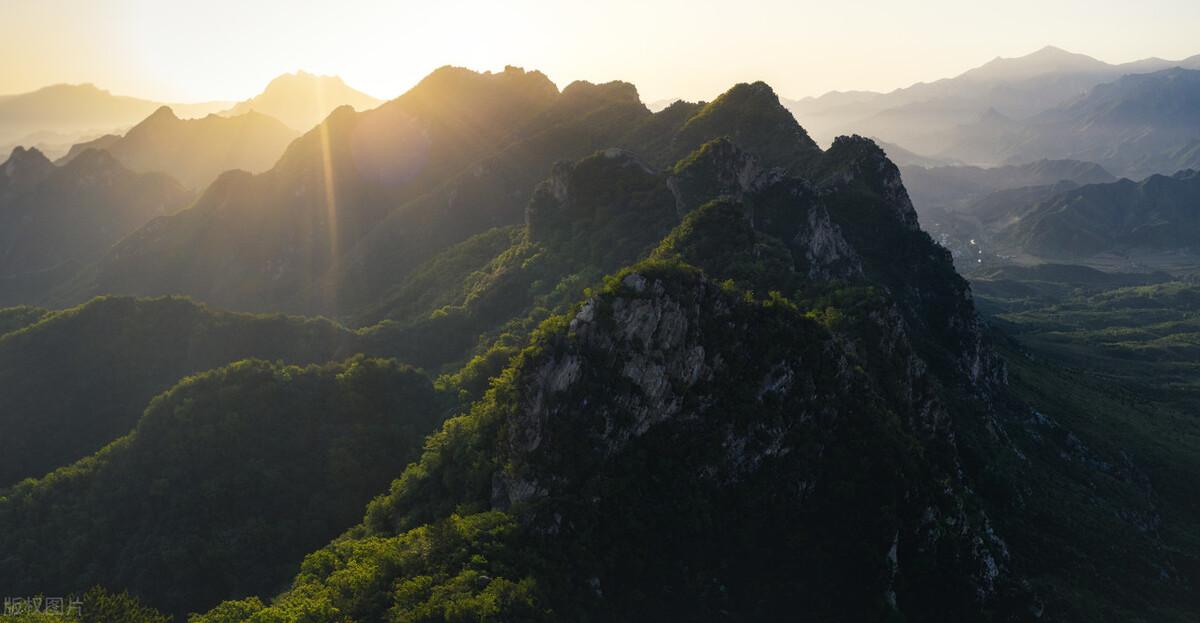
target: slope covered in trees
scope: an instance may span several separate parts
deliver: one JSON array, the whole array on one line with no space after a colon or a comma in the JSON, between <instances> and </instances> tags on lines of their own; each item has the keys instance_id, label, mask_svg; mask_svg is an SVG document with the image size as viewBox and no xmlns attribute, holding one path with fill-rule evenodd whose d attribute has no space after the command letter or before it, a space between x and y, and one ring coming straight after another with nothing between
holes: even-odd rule
<instances>
[{"instance_id":1,"label":"slope covered in trees","mask_svg":"<svg viewBox=\"0 0 1200 623\"><path fill-rule=\"evenodd\" d=\"M81 592L96 583L122 588L170 613L206 607L231 594L266 593L279 587L305 553L327 542L357 520L360 509L417 455L425 435L439 420L441 405L427 377L396 362L359 358L336 364L302 367L247 360L187 378L151 402L133 431L84 460L0 492L0 552L0 581L14 594Z\"/></svg>"},{"instance_id":2,"label":"slope covered in trees","mask_svg":"<svg viewBox=\"0 0 1200 623\"><path fill-rule=\"evenodd\" d=\"M216 311L182 299L139 300L102 297L76 308L43 314L36 322L0 337L0 433L7 449L0 456L0 488L27 477L35 477L89 455L130 430L151 398L188 375L248 357L303 363L324 362L361 351L355 335L327 321L271 316L255 316ZM4 315L15 318L29 311L9 310Z\"/></svg>"}]
</instances>

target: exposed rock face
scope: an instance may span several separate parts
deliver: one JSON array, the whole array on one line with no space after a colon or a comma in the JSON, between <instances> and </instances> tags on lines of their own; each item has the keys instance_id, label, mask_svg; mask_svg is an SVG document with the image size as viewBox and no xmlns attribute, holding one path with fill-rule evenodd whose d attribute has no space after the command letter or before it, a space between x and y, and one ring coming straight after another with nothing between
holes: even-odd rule
<instances>
[{"instance_id":1,"label":"exposed rock face","mask_svg":"<svg viewBox=\"0 0 1200 623\"><path fill-rule=\"evenodd\" d=\"M832 334L797 314L756 308L701 276L675 277L636 272L624 276L616 293L590 299L575 312L563 334L550 338L542 354L524 362L519 407L505 423L503 469L493 474L491 503L496 508L533 507L533 528L552 538L571 538L612 513L623 492L600 493L628 461L669 438L679 445L670 458L684 474L696 468L695 481L676 484L721 496L763 480L781 479L770 503L775 511L795 505L812 513L838 513L837 504L826 497L834 483L826 480L849 438L845 432L864 425L870 430L895 416L906 438L929 449L924 469L946 475L936 487L923 480L906 481L902 475L875 476L892 482L901 509L886 529L871 537L879 563L891 569L875 590L902 610L906 593L925 580L905 574L951 552L955 571L977 605L990 603L1012 580L1007 575L1007 548L972 502L955 453L953 426L939 395L939 385L912 349L901 312L889 307L872 317L878 342ZM593 501L581 507L556 502L572 495ZM871 368L867 361L884 361L889 368ZM792 555L821 557L813 551L797 550ZM614 580L599 573L605 585Z\"/></svg>"},{"instance_id":2,"label":"exposed rock face","mask_svg":"<svg viewBox=\"0 0 1200 623\"><path fill-rule=\"evenodd\" d=\"M677 211L682 217L707 201L717 197L726 197L743 204L747 217L756 230L780 239L792 248L802 269L813 279L843 279L862 275L861 261L832 220L816 189L803 180L790 176L781 168L764 169L756 159L726 139L718 139L707 144L675 168L667 183L675 198Z\"/></svg>"},{"instance_id":3,"label":"exposed rock face","mask_svg":"<svg viewBox=\"0 0 1200 623\"><path fill-rule=\"evenodd\" d=\"M815 279L844 278L862 274L861 260L842 235L840 229L832 223L828 212L823 206L817 205L808 211L807 220L804 227L800 228L790 242L791 247L802 253L808 268L808 277Z\"/></svg>"},{"instance_id":4,"label":"exposed rock face","mask_svg":"<svg viewBox=\"0 0 1200 623\"><path fill-rule=\"evenodd\" d=\"M740 201L748 194L760 188L765 181L764 176L766 171L753 156L739 148L728 139L722 138L705 144L684 163L676 167L667 183L676 199L677 213L680 218L714 197L725 196Z\"/></svg>"}]
</instances>

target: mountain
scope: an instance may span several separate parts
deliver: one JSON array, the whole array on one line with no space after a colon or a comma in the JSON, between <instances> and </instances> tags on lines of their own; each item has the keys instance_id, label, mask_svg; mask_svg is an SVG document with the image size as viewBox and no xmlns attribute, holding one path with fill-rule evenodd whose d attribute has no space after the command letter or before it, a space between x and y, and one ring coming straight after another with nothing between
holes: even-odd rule
<instances>
[{"instance_id":1,"label":"mountain","mask_svg":"<svg viewBox=\"0 0 1200 623\"><path fill-rule=\"evenodd\" d=\"M299 71L293 74L284 74L272 80L260 94L238 103L221 114L225 116L237 116L253 111L278 119L296 131L304 132L317 125L335 109L345 105L361 112L377 107L382 101L349 87L338 76L321 76Z\"/></svg>"},{"instance_id":2,"label":"mountain","mask_svg":"<svg viewBox=\"0 0 1200 623\"><path fill-rule=\"evenodd\" d=\"M0 459L0 490L26 477L38 477L88 455L130 431L150 399L188 375L250 357L301 364L323 362L367 350L353 333L326 321L270 316L250 316L212 310L182 299L136 300L116 298L101 298L69 310L21 314L25 325L0 337L0 415L0 432L11 445Z\"/></svg>"},{"instance_id":3,"label":"mountain","mask_svg":"<svg viewBox=\"0 0 1200 623\"><path fill-rule=\"evenodd\" d=\"M1150 567L1134 581L1124 570L1167 555L1147 538L1130 536L1124 514L1148 512L1118 468L1089 468L1115 459L1114 449L1092 450L1007 397L1005 374L975 319L969 292L950 267L949 258L918 227L895 168L871 142L848 137L808 164L805 180L764 165L729 141L708 142L662 176L628 151L605 151L557 169L530 201L523 237L508 232L451 250L427 267L444 280L465 276L462 304L470 316L525 314L546 319L496 361L488 353L465 367L494 367L493 382L478 401L431 438L426 454L369 507L362 523L307 559L289 590L266 603L258 596L224 603L196 621L297 620L332 613L357 620L451 612L503 620L776 619L794 616L798 599L808 616L835 620L944 620L945 615L1014 621L1051 615L1077 621L1093 601L1069 598L1072 570L1098 564L1100 577L1125 578L1127 588L1107 595L1120 603L1143 590L1186 600L1165 586L1148 589ZM560 312L536 311L591 263L613 261L677 218L659 245ZM1067 534L1120 535L1121 548L1100 547L1091 561L1069 551L1075 541L1049 536L1083 512L1100 519ZM527 282L547 295L528 306L496 306L489 292L520 296ZM489 260L482 251L509 239L515 246ZM1046 600L1030 594L1033 584L1059 587ZM1027 504L1037 505L1039 528L1026 523ZM959 479L985 477L981 495ZM482 278L467 267L473 255L487 268ZM528 325L492 318L510 332Z\"/></svg>"},{"instance_id":4,"label":"mountain","mask_svg":"<svg viewBox=\"0 0 1200 623\"><path fill-rule=\"evenodd\" d=\"M0 552L0 578L13 590L32 593L40 584L75 593L99 582L136 592L167 611L181 615L192 609L210 607L228 595L275 591L310 550L320 547L355 522L360 509L420 452L423 437L439 420L440 404L428 378L395 362L358 358L343 363L301 367L255 361L243 361L185 379L151 401L133 430L86 460L6 490L0 497Z\"/></svg>"},{"instance_id":5,"label":"mountain","mask_svg":"<svg viewBox=\"0 0 1200 623\"><path fill-rule=\"evenodd\" d=\"M201 620L294 617L323 610L365 620L390 612L402 618L422 612L488 612L502 620L651 617L707 618L719 611L754 619L784 614L800 594L812 613L861 619L898 611L920 619L925 608L994 608L1022 612L1028 599L1003 570L999 541L984 533L985 516L964 508L949 440L951 423L931 376L903 361L927 356L954 387L987 391L996 381L994 363L980 349L965 284L944 272L949 264L919 227L894 167L869 140L849 137L804 159L810 182L763 162L729 139L710 140L664 173L625 150L607 150L556 168L528 202L523 236L491 262L492 269L465 297L466 333L502 324L540 304L498 304L492 295L521 296L527 283L548 302L583 271L650 258L616 272L601 290L544 321L477 404L434 436L425 457L369 508L364 524L313 557L292 590L266 609L258 598L224 604ZM916 293L861 301L834 321L833 300L857 300L857 283ZM894 555L921 570L927 557L946 556L936 572L905 574L887 561ZM920 519L923 509L963 528L951 535ZM925 470L947 475L949 488L920 485ZM372 586L409 586L382 599ZM852 459L861 451L881 460L872 466ZM892 337L859 341L860 330ZM825 310L828 316L808 316L800 308ZM425 549L455 553L421 557ZM910 343L907 330L927 337Z\"/></svg>"},{"instance_id":6,"label":"mountain","mask_svg":"<svg viewBox=\"0 0 1200 623\"><path fill-rule=\"evenodd\" d=\"M929 167L900 165L905 184L919 213L923 215L930 211L961 211L986 195L996 191L1053 184L1062 181L1069 181L1080 185L1113 182L1117 179L1101 166L1091 162L1043 159L1023 164L986 168L970 166L943 166Z\"/></svg>"},{"instance_id":7,"label":"mountain","mask_svg":"<svg viewBox=\"0 0 1200 623\"><path fill-rule=\"evenodd\" d=\"M130 171L105 152L89 150L62 167L56 167L37 150L16 148L0 169L0 274L11 275L45 270L68 263L81 263L94 260L122 237L157 217L172 213L184 206L191 195L175 181L161 174L140 174Z\"/></svg>"},{"instance_id":8,"label":"mountain","mask_svg":"<svg viewBox=\"0 0 1200 623\"><path fill-rule=\"evenodd\" d=\"M1111 82L1125 75L1158 72L1175 66L1200 70L1200 54L1180 61L1150 59L1115 65L1053 47L1048 47L1018 58L998 58L955 77L914 85L887 93L857 92L834 92L822 96L793 101L788 106L823 143L839 133L854 132L876 136L918 152L973 162L996 163L1001 161L962 157L953 147L959 142L956 126L971 124L991 108L1004 117L1022 120L1068 102L1100 84ZM1097 160L1082 156L1045 153L1037 156Z\"/></svg>"},{"instance_id":9,"label":"mountain","mask_svg":"<svg viewBox=\"0 0 1200 623\"><path fill-rule=\"evenodd\" d=\"M34 146L29 141L35 133L50 132L60 135L56 143L79 142L79 137L126 129L142 119L164 104L132 97L115 95L90 84L73 85L62 84L45 87L33 92L7 96L0 99L0 150L6 153L17 145ZM195 104L177 104L173 106L185 117L200 116L220 110L228 106L224 101Z\"/></svg>"},{"instance_id":10,"label":"mountain","mask_svg":"<svg viewBox=\"0 0 1200 623\"><path fill-rule=\"evenodd\" d=\"M663 98L647 103L646 106L651 112L658 112L668 107L676 102L683 101L681 98Z\"/></svg>"},{"instance_id":11,"label":"mountain","mask_svg":"<svg viewBox=\"0 0 1200 623\"><path fill-rule=\"evenodd\" d=\"M343 107L292 146L271 172L224 174L194 207L128 238L81 279L117 275L166 288L172 274L190 290L270 307L308 286L289 264L247 262L293 248L301 261L324 249L336 260L309 269L362 328L352 331L318 320L337 345L335 360L351 352L390 356L440 373L435 389L402 364L355 360L303 370L281 364L242 363L186 380L148 406L132 434L44 478L0 490L0 565L21 589L68 593L105 580L111 600L154 618L133 600L177 614L227 600L191 618L192 622L386 620L838 620L867 621L1190 620L1197 609L1196 470L1190 420L1151 418L1139 396L1088 384L1076 374L1025 352L978 317L971 288L921 224L897 167L871 139L845 135L821 150L764 83L738 84L711 103L677 103L651 114L628 83L574 83L561 91L537 72L483 74L445 67L399 99L360 114ZM281 573L353 501L321 501L378 476L376 463L395 472L354 523ZM9 341L44 331L57 317L20 307L0 315ZM93 330L109 344L141 338L139 316L120 312ZM438 420L453 413L428 437L418 457L407 433L388 437L379 429ZM61 349L32 344L19 352L88 359L87 341L65 331ZM68 385L65 390L13 391L21 401L86 399ZM130 370L181 355L128 347ZM85 420L88 407L76 404L57 421ZM228 343L200 333L195 344ZM232 343L255 344L253 330Z\"/></svg>"},{"instance_id":12,"label":"mountain","mask_svg":"<svg viewBox=\"0 0 1200 623\"><path fill-rule=\"evenodd\" d=\"M229 172L208 188L191 208L127 238L82 278L72 297L85 298L97 292L136 294L187 294L221 306L250 310L283 309L300 312L344 314L367 308L418 264L444 248L490 228L521 222L530 191L557 160L586 156L600 146L624 147L645 155L653 167L667 167L708 140L725 135L749 145L769 164L797 168L820 151L765 84L739 85L708 105L678 103L658 113L651 113L640 103L633 85L573 83L561 92L542 74L511 68L497 75L443 67L398 99L362 114L344 107L290 146L277 165L259 176Z\"/></svg>"},{"instance_id":13,"label":"mountain","mask_svg":"<svg viewBox=\"0 0 1200 623\"><path fill-rule=\"evenodd\" d=\"M84 151L94 149L106 151L127 167L136 171L164 173L180 181L189 188L202 189L224 171L239 169L251 172L262 172L273 166L297 134L277 120L256 112L249 112L238 116L224 117L213 114L197 119L180 119L168 106L159 108L122 136L108 135L89 142L73 146L62 161L68 162Z\"/></svg>"},{"instance_id":14,"label":"mountain","mask_svg":"<svg viewBox=\"0 0 1200 623\"><path fill-rule=\"evenodd\" d=\"M961 165L961 162L941 159L914 153L898 145L889 143L877 138L872 138L888 155L889 159L893 161L897 166L904 167L912 167L912 166L929 168Z\"/></svg>"},{"instance_id":15,"label":"mountain","mask_svg":"<svg viewBox=\"0 0 1200 623\"><path fill-rule=\"evenodd\" d=\"M1044 258L1081 258L1103 253L1135 254L1149 252L1180 251L1196 253L1200 224L1200 173L1188 169L1171 176L1153 175L1139 182L1124 179L1110 184L1092 184L1069 190L1026 207L1016 220L997 235L1002 246Z\"/></svg>"},{"instance_id":16,"label":"mountain","mask_svg":"<svg viewBox=\"0 0 1200 623\"><path fill-rule=\"evenodd\" d=\"M966 127L957 142L947 149L949 153L967 154L990 153L993 159L1026 160L1036 157L1071 158L1097 162L1122 175L1138 178L1155 173L1169 173L1186 168L1200 167L1200 71L1176 68L1153 73L1125 76L1109 84L1102 84L1075 99L1023 121L999 127L985 120Z\"/></svg>"}]
</instances>

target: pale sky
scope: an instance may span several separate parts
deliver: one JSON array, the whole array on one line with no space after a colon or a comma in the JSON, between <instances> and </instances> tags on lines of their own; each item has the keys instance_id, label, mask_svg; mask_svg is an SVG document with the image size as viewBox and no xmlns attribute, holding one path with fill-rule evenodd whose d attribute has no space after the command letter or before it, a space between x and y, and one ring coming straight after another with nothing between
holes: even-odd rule
<instances>
[{"instance_id":1,"label":"pale sky","mask_svg":"<svg viewBox=\"0 0 1200 623\"><path fill-rule=\"evenodd\" d=\"M275 75L299 69L342 76L350 85L382 98L396 97L437 66L451 64L497 71L507 63L542 70L561 87L573 80L625 80L636 84L645 102L670 97L708 100L738 81L766 80L783 96L798 97L848 89L888 90L920 81L948 77L998 56L1020 56L1049 44L1117 63L1152 56L1177 60L1200 52L1200 0L1062 0L872 2L857 0L788 1L778 0L611 0L374 1L148 0L0 0L0 93L26 92L48 84L90 82L116 93L172 102L243 99L257 93Z\"/></svg>"}]
</instances>

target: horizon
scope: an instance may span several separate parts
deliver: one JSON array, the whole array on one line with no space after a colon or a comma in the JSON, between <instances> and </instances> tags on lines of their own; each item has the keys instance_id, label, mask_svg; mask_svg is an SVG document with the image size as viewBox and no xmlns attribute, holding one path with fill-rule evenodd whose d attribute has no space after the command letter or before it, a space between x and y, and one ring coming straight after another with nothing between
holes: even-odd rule
<instances>
[{"instance_id":1,"label":"horizon","mask_svg":"<svg viewBox=\"0 0 1200 623\"><path fill-rule=\"evenodd\" d=\"M298 76L307 75L318 78L331 78L340 80L349 87L381 101L387 101L398 97L417 85L423 79L441 67L458 66L479 73L494 73L502 71L507 66L515 66L526 71L543 71L537 67L519 66L509 63L496 68L485 68L446 64L435 66L399 93L388 96L382 96L347 82L340 74L313 71L303 67L285 71L263 79L260 89L238 97L173 101L116 91L94 81L48 83L25 91L0 93L0 97L22 95L56 87L92 87L117 97L130 97L158 102L166 106L214 103L232 104L250 99L260 94L272 81L285 76ZM850 88L830 90L804 95L775 92L781 99L800 100L838 93L873 93L886 94L915 86L953 78L991 62L1024 58L1052 48L1070 54L1086 56L1098 61L1117 66L1143 61L1159 60L1168 62L1185 60L1193 56L1200 56L1200 52L1179 58L1166 58L1155 56L1146 56L1114 62L1052 44L1047 44L1034 50L1014 56L997 56L979 64L964 68L956 73L938 77L928 77L906 84L883 90ZM711 101L734 84L754 82L754 80L736 80L723 89L707 97L689 98L668 96L664 97L648 98L637 83L632 83L644 104L648 105L666 101ZM555 80L553 76L546 74L560 91L572 82L585 79Z\"/></svg>"},{"instance_id":2,"label":"horizon","mask_svg":"<svg viewBox=\"0 0 1200 623\"><path fill-rule=\"evenodd\" d=\"M990 8L959 7L944 0L903 11L870 3L848 7L797 7L773 0L739 4L735 10L709 1L693 7L670 1L642 7L626 1L593 17L578 5L545 7L529 0L507 8L468 3L411 9L369 1L355 2L353 11L326 5L280 9L270 1L243 7L227 0L215 0L205 11L126 0L100 7L78 0L14 6L0 31L0 54L23 61L0 80L0 95L20 94L59 84L92 84L113 94L171 103L238 101L257 95L273 77L298 71L340 77L349 86L384 101L399 96L436 68L449 64L479 71L501 71L506 64L544 72L559 88L579 79L597 83L620 79L635 85L645 103L667 99L710 100L736 82L767 81L783 98L800 99L837 91L886 92L957 75L998 58L1017 58L1051 46L1115 65L1150 58L1180 60L1198 53L1192 34L1200 27L1200 6L1168 0L1137 8L1095 7L1074 1L1050 8L1023 1L1010 4L1003 15ZM53 33L57 36L53 50L37 49ZM985 32L973 31L981 19L996 24ZM392 27L416 20L421 22L397 34ZM1088 28L1063 28L1072 21L1088 23Z\"/></svg>"}]
</instances>

